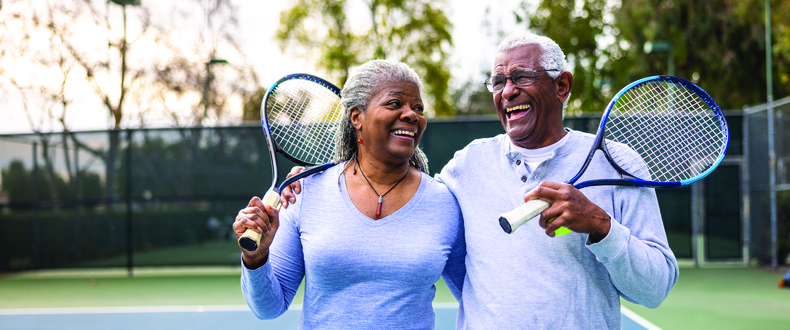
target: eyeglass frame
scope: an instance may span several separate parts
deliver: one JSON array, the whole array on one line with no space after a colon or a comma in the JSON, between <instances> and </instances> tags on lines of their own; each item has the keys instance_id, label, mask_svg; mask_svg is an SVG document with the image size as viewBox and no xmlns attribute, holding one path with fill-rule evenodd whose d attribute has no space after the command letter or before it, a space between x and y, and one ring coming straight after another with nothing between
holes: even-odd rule
<instances>
[{"instance_id":1,"label":"eyeglass frame","mask_svg":"<svg viewBox=\"0 0 790 330\"><path fill-rule=\"evenodd\" d=\"M508 77L513 84L519 87L523 87L528 86L535 82L537 77L536 72L544 72L563 71L559 69L532 70L534 69L520 69L514 71L509 75L502 75L500 74L488 77L484 82L484 84L491 93L500 93L506 85ZM512 76L519 72L532 72L532 79L529 83L525 84L518 84ZM498 76L505 76L505 85L499 91L494 91L494 88L491 79Z\"/></svg>"}]
</instances>

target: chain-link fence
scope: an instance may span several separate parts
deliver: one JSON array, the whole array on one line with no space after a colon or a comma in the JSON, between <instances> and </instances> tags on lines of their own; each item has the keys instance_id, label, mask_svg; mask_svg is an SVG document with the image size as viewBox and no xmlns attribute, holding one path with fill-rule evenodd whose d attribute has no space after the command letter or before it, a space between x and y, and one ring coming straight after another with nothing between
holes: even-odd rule
<instances>
[{"instance_id":1,"label":"chain-link fence","mask_svg":"<svg viewBox=\"0 0 790 330\"><path fill-rule=\"evenodd\" d=\"M787 263L790 252L790 96L770 103L744 108L744 127L746 170L743 180L743 186L748 187L744 200L747 204L749 236L750 255L758 262L774 266Z\"/></svg>"},{"instance_id":2,"label":"chain-link fence","mask_svg":"<svg viewBox=\"0 0 790 330\"><path fill-rule=\"evenodd\" d=\"M264 137L259 126L148 129L40 134L0 135L0 271L54 268L169 266L190 265L239 265L239 251L231 226L236 213L255 195L261 196L271 184L271 172ZM743 260L741 196L739 182L742 164L740 132L742 116L735 114L727 117L733 134L726 162L709 177L691 187L657 190L671 248L680 259L700 255L702 260ZM430 160L431 175L439 172L453 154L474 139L501 134L502 127L498 119L431 121L420 144ZM595 133L599 117L576 117L566 119L566 127ZM283 179L293 164L280 158ZM711 226L696 226L692 224L716 224Z\"/></svg>"}]
</instances>

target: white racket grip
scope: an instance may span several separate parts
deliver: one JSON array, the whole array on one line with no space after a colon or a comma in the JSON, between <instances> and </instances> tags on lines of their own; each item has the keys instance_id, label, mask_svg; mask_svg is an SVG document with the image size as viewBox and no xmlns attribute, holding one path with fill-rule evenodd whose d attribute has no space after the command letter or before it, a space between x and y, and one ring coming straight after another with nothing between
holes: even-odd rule
<instances>
[{"instance_id":1,"label":"white racket grip","mask_svg":"<svg viewBox=\"0 0 790 330\"><path fill-rule=\"evenodd\" d=\"M551 206L549 202L537 199L525 203L511 211L501 214L499 219L500 225L505 232L509 234L516 230L516 229L536 216Z\"/></svg>"},{"instance_id":2,"label":"white racket grip","mask_svg":"<svg viewBox=\"0 0 790 330\"><path fill-rule=\"evenodd\" d=\"M247 229L243 235L239 238L238 243L241 248L248 251L253 252L257 250L259 245L262 234L255 231L251 229ZM275 209L279 207L280 203L280 194L274 189L270 189L264 196L262 200L263 203L270 206Z\"/></svg>"},{"instance_id":3,"label":"white racket grip","mask_svg":"<svg viewBox=\"0 0 790 330\"><path fill-rule=\"evenodd\" d=\"M268 205L275 209L279 207L280 203L280 196L279 192L274 190L275 189L271 189L267 191L262 200L262 202L266 205Z\"/></svg>"}]
</instances>

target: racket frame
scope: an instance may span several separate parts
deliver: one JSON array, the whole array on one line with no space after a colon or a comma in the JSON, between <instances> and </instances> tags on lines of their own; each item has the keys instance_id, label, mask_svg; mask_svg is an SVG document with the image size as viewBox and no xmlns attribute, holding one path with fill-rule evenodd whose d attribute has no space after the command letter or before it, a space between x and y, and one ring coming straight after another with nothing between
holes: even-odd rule
<instances>
[{"instance_id":1,"label":"racket frame","mask_svg":"<svg viewBox=\"0 0 790 330\"><path fill-rule=\"evenodd\" d=\"M308 163L298 159L290 155L276 143L272 135L267 114L269 110L266 107L269 97L274 90L283 82L295 79L299 79L311 81L320 85L335 93L339 98L341 94L341 89L329 82L321 78L309 74L301 73L297 73L284 76L271 86L267 92L261 105L261 117L262 127L265 135L268 148L272 171L272 183L270 189L274 190L279 194L279 188L290 184L302 178L329 167L327 167L310 171L314 167L330 165L331 163L321 165ZM279 175L278 171L279 167L276 155L278 153L293 162L301 166L305 166L309 170L299 173L297 179L293 180L296 176L290 178L278 185L279 179Z\"/></svg>"},{"instance_id":2,"label":"racket frame","mask_svg":"<svg viewBox=\"0 0 790 330\"><path fill-rule=\"evenodd\" d=\"M702 179L714 171L723 160L728 147L730 134L723 112L707 92L698 86L684 79L672 76L659 75L642 78L629 84L618 92L609 103L602 117L592 146L582 166L575 176L566 182L573 185L577 189L594 186L607 185L630 186L656 188L671 188L689 185ZM625 170L614 161L606 146L605 128L609 115L615 104L625 93L642 85L656 82L663 81L680 85L699 96L710 108L714 113L723 132L724 138L721 151L717 160L703 172L691 178L678 181L664 182L641 179ZM502 214L499 219L500 225L505 232L509 234L525 223L539 214L551 205L544 201L536 200L543 203L538 204L533 200L528 202L511 211ZM623 179L597 179L576 183L586 170L599 148L602 152L611 166L622 175ZM559 228L558 232L564 228ZM533 205L529 205L531 201Z\"/></svg>"},{"instance_id":3,"label":"racket frame","mask_svg":"<svg viewBox=\"0 0 790 330\"><path fill-rule=\"evenodd\" d=\"M698 86L684 79L672 76L659 75L640 79L631 83L619 91L609 103L601 119L593 145L582 167L573 178L566 182L578 189L586 187L602 185L614 185L659 188L670 188L686 186L698 181L710 174L722 162L728 148L729 140L729 130L723 113L719 106L714 102L710 95ZM665 81L680 85L699 96L713 111L724 133L724 139L721 151L717 160L707 169L695 177L678 181L664 182L640 179L620 167L612 158L606 146L605 139L605 128L609 115L615 104L623 94L642 85L652 83L656 81ZM602 151L609 162L618 172L624 175L624 179L602 179L585 181L578 184L574 184L586 170L598 148Z\"/></svg>"},{"instance_id":4,"label":"racket frame","mask_svg":"<svg viewBox=\"0 0 790 330\"><path fill-rule=\"evenodd\" d=\"M299 73L284 76L271 86L265 95L261 105L261 123L268 149L272 173L272 182L270 187L262 199L263 203L274 208L279 208L280 188L285 187L303 178L325 170L335 165L335 163L317 164L308 163L293 157L277 144L272 134L270 127L270 123L267 116L269 111L266 106L270 97L280 84L286 81L297 79L310 81L322 86L335 93L340 99L341 93L341 89L329 82L321 78L309 74ZM288 178L278 185L279 179L279 164L277 158L278 153L293 162L301 166L305 166L306 170ZM248 228L243 235L239 238L238 243L241 248L251 252L257 250L262 234Z\"/></svg>"}]
</instances>

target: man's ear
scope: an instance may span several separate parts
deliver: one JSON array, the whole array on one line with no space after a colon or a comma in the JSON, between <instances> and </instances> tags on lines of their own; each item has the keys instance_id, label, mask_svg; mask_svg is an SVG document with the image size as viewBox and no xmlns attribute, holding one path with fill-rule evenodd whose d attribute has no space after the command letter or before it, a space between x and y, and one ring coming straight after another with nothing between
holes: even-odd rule
<instances>
[{"instance_id":1,"label":"man's ear","mask_svg":"<svg viewBox=\"0 0 790 330\"><path fill-rule=\"evenodd\" d=\"M357 107L352 107L350 110L350 119L354 128L359 132L362 128L362 123L364 119L364 112L360 109Z\"/></svg>"},{"instance_id":2,"label":"man's ear","mask_svg":"<svg viewBox=\"0 0 790 330\"><path fill-rule=\"evenodd\" d=\"M567 71L562 71L556 80L557 84L558 100L562 103L569 97L571 89L573 82L573 78L571 73Z\"/></svg>"}]
</instances>

